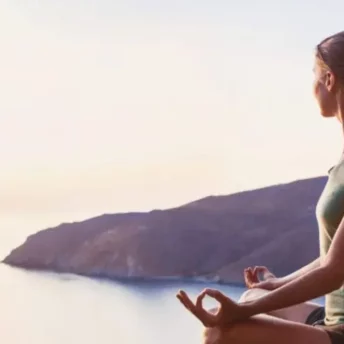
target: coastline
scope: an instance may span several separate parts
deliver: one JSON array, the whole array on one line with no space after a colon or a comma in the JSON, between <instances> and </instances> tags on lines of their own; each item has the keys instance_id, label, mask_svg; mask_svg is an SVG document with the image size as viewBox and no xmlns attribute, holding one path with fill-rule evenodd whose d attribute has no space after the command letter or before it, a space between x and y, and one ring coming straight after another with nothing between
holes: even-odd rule
<instances>
[{"instance_id":1,"label":"coastline","mask_svg":"<svg viewBox=\"0 0 344 344\"><path fill-rule=\"evenodd\" d=\"M56 269L51 269L32 267L19 266L2 261L0 263L11 268L16 269L23 270L28 272L32 271L33 272L45 273L61 275L72 275L94 279L111 281L129 285L132 284L167 283L165 282L174 283L189 283L202 285L203 284L221 285L242 288L246 288L245 284L237 282L225 281L218 278L209 278L201 276L190 277L174 276L116 276L104 273L83 273L64 271L59 271Z\"/></svg>"}]
</instances>

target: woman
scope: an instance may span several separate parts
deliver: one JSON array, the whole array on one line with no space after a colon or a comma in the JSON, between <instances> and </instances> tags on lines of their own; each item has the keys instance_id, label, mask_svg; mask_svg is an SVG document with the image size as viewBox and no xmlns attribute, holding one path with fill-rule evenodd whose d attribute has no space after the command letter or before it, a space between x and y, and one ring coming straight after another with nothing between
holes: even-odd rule
<instances>
[{"instance_id":1,"label":"woman","mask_svg":"<svg viewBox=\"0 0 344 344\"><path fill-rule=\"evenodd\" d=\"M316 214L319 226L320 248L320 258L287 277L276 278L265 268L245 269L245 281L249 289L237 304L218 290L206 289L198 296L195 305L184 291L180 291L177 296L184 306L205 325L205 344L253 344L257 343L272 344L344 344L344 181L344 153L336 166L330 170L327 183L317 205ZM316 48L314 72L314 93L323 117L336 117L344 128L344 31L323 40ZM214 298L221 304L217 311L206 311L202 306L202 300L207 295ZM326 300L324 309L307 301L324 295ZM266 280L260 283L258 275L263 270Z\"/></svg>"}]
</instances>

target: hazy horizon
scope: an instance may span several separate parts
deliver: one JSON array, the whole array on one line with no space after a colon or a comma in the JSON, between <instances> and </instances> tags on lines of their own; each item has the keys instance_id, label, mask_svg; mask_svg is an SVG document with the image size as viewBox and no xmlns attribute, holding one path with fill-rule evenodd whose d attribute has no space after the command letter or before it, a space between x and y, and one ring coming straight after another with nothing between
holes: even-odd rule
<instances>
[{"instance_id":1,"label":"hazy horizon","mask_svg":"<svg viewBox=\"0 0 344 344\"><path fill-rule=\"evenodd\" d=\"M0 217L26 217L53 214L60 222L103 213L146 210L172 207L210 195L225 194L322 175L336 162L342 147L341 129L336 121L322 119L312 96L312 70L314 46L325 37L343 29L340 25L344 3L336 1L301 4L295 0L286 3L243 1L239 3L215 1L210 4L187 1L99 1L34 1L30 5L22 1L2 1L0 5L0 40L2 45L0 123L0 151L3 165L0 172Z\"/></svg>"}]
</instances>

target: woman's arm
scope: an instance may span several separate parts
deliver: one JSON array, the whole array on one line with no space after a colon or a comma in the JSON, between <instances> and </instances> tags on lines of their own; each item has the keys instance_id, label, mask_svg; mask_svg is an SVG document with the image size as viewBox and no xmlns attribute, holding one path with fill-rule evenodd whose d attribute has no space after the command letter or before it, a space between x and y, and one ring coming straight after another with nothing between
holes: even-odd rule
<instances>
[{"instance_id":1,"label":"woman's arm","mask_svg":"<svg viewBox=\"0 0 344 344\"><path fill-rule=\"evenodd\" d=\"M234 321L243 320L257 314L266 313L298 304L323 295L333 290L337 289L343 284L344 278L344 220L343 220L337 231L337 233L325 260L320 265L320 260L316 260L287 277L292 276L291 280L284 285L258 298L251 301L239 303L232 300L218 290L210 289L203 290L198 296L195 305L190 299L188 295L182 290L178 292L177 297L183 305L207 327L226 326ZM207 295L214 298L221 304L216 314L206 311L202 305L202 300Z\"/></svg>"},{"instance_id":2,"label":"woman's arm","mask_svg":"<svg viewBox=\"0 0 344 344\"><path fill-rule=\"evenodd\" d=\"M286 276L279 278L278 278L280 286L282 286L304 275L313 270L320 267L320 257L319 257L313 261L307 265L306 265L298 270Z\"/></svg>"},{"instance_id":3,"label":"woman's arm","mask_svg":"<svg viewBox=\"0 0 344 344\"><path fill-rule=\"evenodd\" d=\"M257 266L254 268L247 268L244 273L246 286L250 289L254 288L258 288L268 290L274 290L294 280L319 267L320 265L320 258L318 258L313 261L307 265L292 273L286 276L282 277L277 277L272 273L264 266ZM263 274L263 278L261 281L258 276L260 272Z\"/></svg>"},{"instance_id":4,"label":"woman's arm","mask_svg":"<svg viewBox=\"0 0 344 344\"><path fill-rule=\"evenodd\" d=\"M324 295L338 288L340 285L337 278L332 274L329 268L324 266L315 269L301 277L298 278L286 284L255 300L241 304L242 310L239 312L243 315L238 318L246 318L258 314L265 313L299 304Z\"/></svg>"},{"instance_id":5,"label":"woman's arm","mask_svg":"<svg viewBox=\"0 0 344 344\"><path fill-rule=\"evenodd\" d=\"M323 262L320 263L319 266L305 273L288 282L284 285L268 294L257 299L240 305L240 313L245 318L262 313L267 313L274 310L284 308L310 300L324 295L337 289L342 286L344 279L344 220L343 218L333 239L331 246Z\"/></svg>"}]
</instances>

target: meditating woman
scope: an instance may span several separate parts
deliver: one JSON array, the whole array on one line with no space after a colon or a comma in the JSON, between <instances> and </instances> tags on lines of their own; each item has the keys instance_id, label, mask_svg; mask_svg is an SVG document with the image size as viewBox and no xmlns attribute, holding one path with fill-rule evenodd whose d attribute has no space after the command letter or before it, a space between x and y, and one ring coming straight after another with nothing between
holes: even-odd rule
<instances>
[{"instance_id":1,"label":"meditating woman","mask_svg":"<svg viewBox=\"0 0 344 344\"><path fill-rule=\"evenodd\" d=\"M184 306L201 321L206 328L204 338L205 344L337 344L344 343L344 181L344 152L337 163L329 172L328 180L316 208L320 242L320 253L318 259L289 276L277 278L264 267L249 268L245 270L245 278L248 290L237 303L217 290L206 289L198 296L195 305L184 291L180 291L177 296ZM322 41L316 48L314 70L314 94L323 117L337 117L344 131L344 32L340 32ZM202 300L207 295L214 298L221 304L216 310L206 311L202 305ZM325 295L325 307L321 307L308 301ZM259 272L263 272L265 278L261 283L258 278ZM304 248L307 249L307 241Z\"/></svg>"}]
</instances>

